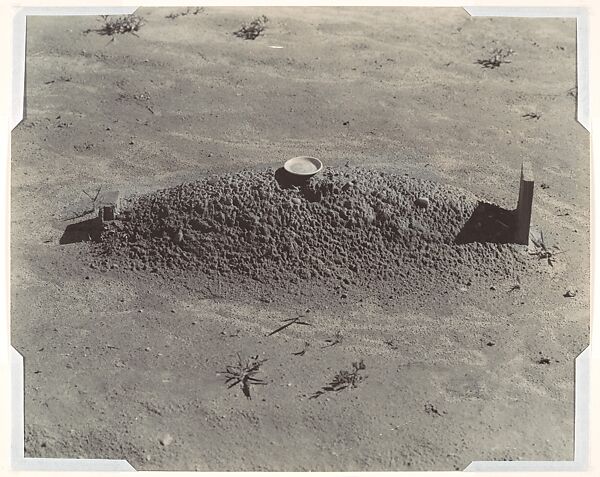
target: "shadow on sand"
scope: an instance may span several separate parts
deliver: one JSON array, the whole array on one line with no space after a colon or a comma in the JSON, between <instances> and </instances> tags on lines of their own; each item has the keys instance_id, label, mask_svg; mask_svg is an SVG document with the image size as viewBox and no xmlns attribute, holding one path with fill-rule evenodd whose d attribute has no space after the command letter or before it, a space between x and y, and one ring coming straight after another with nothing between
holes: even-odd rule
<instances>
[{"instance_id":1,"label":"shadow on sand","mask_svg":"<svg viewBox=\"0 0 600 477\"><path fill-rule=\"evenodd\" d=\"M302 187L308 185L311 179L311 176L299 176L291 174L282 167L281 167L275 171L275 178L279 185L283 189L288 189L294 187Z\"/></svg>"},{"instance_id":2,"label":"shadow on sand","mask_svg":"<svg viewBox=\"0 0 600 477\"><path fill-rule=\"evenodd\" d=\"M62 236L59 241L60 244L68 244L87 241L99 241L103 228L101 219L97 217L73 224L67 226Z\"/></svg>"},{"instance_id":3,"label":"shadow on sand","mask_svg":"<svg viewBox=\"0 0 600 477\"><path fill-rule=\"evenodd\" d=\"M515 212L490 203L480 202L475 210L455 239L455 244L461 244L477 242L506 243L515 243Z\"/></svg>"}]
</instances>

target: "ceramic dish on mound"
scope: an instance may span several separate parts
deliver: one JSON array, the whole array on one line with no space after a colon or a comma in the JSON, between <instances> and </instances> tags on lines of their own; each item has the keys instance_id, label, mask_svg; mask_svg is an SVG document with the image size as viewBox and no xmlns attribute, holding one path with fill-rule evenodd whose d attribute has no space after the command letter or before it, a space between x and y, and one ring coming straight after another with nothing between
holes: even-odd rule
<instances>
[{"instance_id":1,"label":"ceramic dish on mound","mask_svg":"<svg viewBox=\"0 0 600 477\"><path fill-rule=\"evenodd\" d=\"M286 161L283 167L289 173L293 175L306 177L314 175L321 171L323 167L322 162L316 158L308 156L297 156Z\"/></svg>"}]
</instances>

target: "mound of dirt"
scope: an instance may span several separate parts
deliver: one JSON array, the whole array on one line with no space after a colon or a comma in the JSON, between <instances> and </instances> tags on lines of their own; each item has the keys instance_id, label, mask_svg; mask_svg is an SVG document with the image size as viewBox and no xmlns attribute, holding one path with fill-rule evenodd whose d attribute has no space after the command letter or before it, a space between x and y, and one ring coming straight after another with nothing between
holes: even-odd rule
<instances>
[{"instance_id":1,"label":"mound of dirt","mask_svg":"<svg viewBox=\"0 0 600 477\"><path fill-rule=\"evenodd\" d=\"M282 171L243 171L238 173L212 177L132 199L117 220L106 227L97 246L96 265L105 268L118 261L127 268L163 274L185 270L207 275L248 277L269 284L285 281L334 279L356 284L366 281L394 279L414 281L418 277L444 277L459 281L465 276L490 274L510 276L520 260L517 246L497 242L508 241L501 228L494 242L467 241L465 236L483 204L470 193L428 181L356 168L346 168L339 170L328 170L304 183L293 185L281 177Z\"/></svg>"}]
</instances>

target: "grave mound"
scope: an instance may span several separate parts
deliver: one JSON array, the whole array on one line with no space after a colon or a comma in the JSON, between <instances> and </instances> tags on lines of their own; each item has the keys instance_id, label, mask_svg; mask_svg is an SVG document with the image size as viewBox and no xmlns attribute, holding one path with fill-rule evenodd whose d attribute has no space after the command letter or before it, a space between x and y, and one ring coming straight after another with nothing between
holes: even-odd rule
<instances>
[{"instance_id":1,"label":"grave mound","mask_svg":"<svg viewBox=\"0 0 600 477\"><path fill-rule=\"evenodd\" d=\"M117 261L126 268L164 274L187 271L208 276L247 277L269 284L289 280L343 280L358 284L366 281L396 279L413 286L417 278L442 277L460 282L473 274L483 276L512 276L516 267L523 266L520 247L510 244L511 213L483 202L464 190L406 176L358 168L330 169L300 184L287 183L274 170L241 172L212 177L130 199L116 221L107 223L96 248L94 262L96 266L109 267Z\"/></svg>"}]
</instances>

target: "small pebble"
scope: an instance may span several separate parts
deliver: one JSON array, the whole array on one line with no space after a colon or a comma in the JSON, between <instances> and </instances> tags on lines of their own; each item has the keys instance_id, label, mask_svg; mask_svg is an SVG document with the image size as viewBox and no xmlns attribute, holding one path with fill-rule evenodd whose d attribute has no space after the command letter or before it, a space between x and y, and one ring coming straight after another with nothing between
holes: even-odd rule
<instances>
[{"instance_id":1,"label":"small pebble","mask_svg":"<svg viewBox=\"0 0 600 477\"><path fill-rule=\"evenodd\" d=\"M567 290L563 296L569 298L575 297L576 296L576 292L571 290Z\"/></svg>"},{"instance_id":2,"label":"small pebble","mask_svg":"<svg viewBox=\"0 0 600 477\"><path fill-rule=\"evenodd\" d=\"M297 205L301 204L301 199L300 199L296 197L292 198L291 201L295 204L299 204Z\"/></svg>"}]
</instances>

